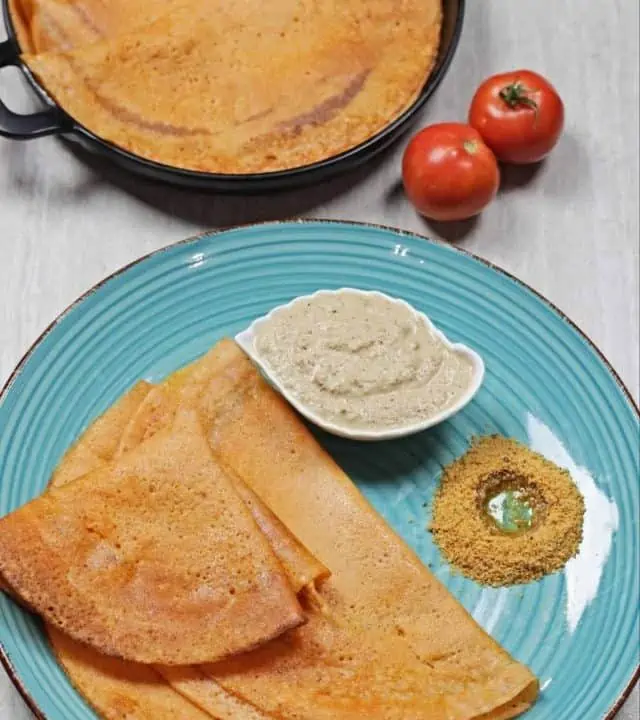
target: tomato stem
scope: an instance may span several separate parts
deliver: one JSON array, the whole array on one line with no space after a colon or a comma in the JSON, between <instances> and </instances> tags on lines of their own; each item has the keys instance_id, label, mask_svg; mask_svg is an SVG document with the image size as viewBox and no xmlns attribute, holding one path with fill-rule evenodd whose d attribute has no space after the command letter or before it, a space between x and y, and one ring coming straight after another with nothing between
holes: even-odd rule
<instances>
[{"instance_id":1,"label":"tomato stem","mask_svg":"<svg viewBox=\"0 0 640 720\"><path fill-rule=\"evenodd\" d=\"M524 105L532 109L537 112L538 108L538 104L527 94L533 91L525 87L521 81L515 81L515 82L502 88L499 93L500 98L511 108L514 109L519 105Z\"/></svg>"}]
</instances>

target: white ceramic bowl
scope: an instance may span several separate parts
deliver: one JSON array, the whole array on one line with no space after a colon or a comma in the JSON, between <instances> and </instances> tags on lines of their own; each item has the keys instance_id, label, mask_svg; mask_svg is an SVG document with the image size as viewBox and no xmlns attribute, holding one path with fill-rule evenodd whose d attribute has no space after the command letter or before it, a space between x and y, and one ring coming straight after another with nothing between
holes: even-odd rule
<instances>
[{"instance_id":1,"label":"white ceramic bowl","mask_svg":"<svg viewBox=\"0 0 640 720\"><path fill-rule=\"evenodd\" d=\"M394 298L377 291L365 291L352 288L342 288L338 290L321 290L309 295L296 298L289 303L276 307L266 315L255 320L248 328L236 335L235 340L260 368L269 381L299 413L313 423L330 433L347 438L365 441L379 441L397 438L417 433L445 421L465 407L477 393L484 379L485 367L480 355L464 344L451 342L431 321L425 314L418 311L403 300ZM308 408L297 398L281 385L275 372L256 350L255 339L257 328L279 310L313 298L337 295L347 293L381 297L405 307L412 313L422 319L433 332L449 349L467 356L472 364L473 370L472 381L467 391L455 404L443 411L424 420L381 430L355 429L337 424L324 419Z\"/></svg>"}]
</instances>

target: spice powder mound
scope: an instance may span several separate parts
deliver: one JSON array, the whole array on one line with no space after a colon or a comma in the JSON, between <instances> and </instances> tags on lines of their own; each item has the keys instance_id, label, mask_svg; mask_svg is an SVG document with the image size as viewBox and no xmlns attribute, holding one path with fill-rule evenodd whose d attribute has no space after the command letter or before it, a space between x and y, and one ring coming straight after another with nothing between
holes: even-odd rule
<instances>
[{"instance_id":1,"label":"spice powder mound","mask_svg":"<svg viewBox=\"0 0 640 720\"><path fill-rule=\"evenodd\" d=\"M581 542L584 513L584 500L568 472L514 440L498 436L488 436L474 441L470 450L444 470L440 487L435 496L430 529L435 541L451 565L465 575L482 584L496 586L527 583L559 570L577 553Z\"/></svg>"}]
</instances>

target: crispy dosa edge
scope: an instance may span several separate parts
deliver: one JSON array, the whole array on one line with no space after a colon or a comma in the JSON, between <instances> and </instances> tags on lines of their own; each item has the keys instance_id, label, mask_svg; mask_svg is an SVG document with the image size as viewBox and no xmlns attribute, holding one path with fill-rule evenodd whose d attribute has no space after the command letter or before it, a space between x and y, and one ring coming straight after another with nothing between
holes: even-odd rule
<instances>
[{"instance_id":1,"label":"crispy dosa edge","mask_svg":"<svg viewBox=\"0 0 640 720\"><path fill-rule=\"evenodd\" d=\"M244 699L249 699L271 715L296 720L361 720L364 716L390 720L444 720L479 718L479 712L470 712L457 702L456 689L460 684L459 678L436 673L431 675L394 637L371 638L371 633L353 626L342 616L334 616L331 598L319 597L318 613L305 604L309 619L306 625L251 653L211 666L199 666L195 678L183 677L181 668L159 669L176 689L197 703L208 696L209 683L199 675L203 672ZM494 717L512 717L527 708L509 705L510 713L501 712ZM483 706L492 707L489 699Z\"/></svg>"},{"instance_id":2,"label":"crispy dosa edge","mask_svg":"<svg viewBox=\"0 0 640 720\"><path fill-rule=\"evenodd\" d=\"M266 713L246 700L227 690L212 678L203 672L202 666L184 666L178 667L156 666L156 670L172 690L194 704L210 713L221 720L268 720L272 718L279 718L283 716Z\"/></svg>"},{"instance_id":3,"label":"crispy dosa edge","mask_svg":"<svg viewBox=\"0 0 640 720\"><path fill-rule=\"evenodd\" d=\"M49 482L50 487L60 486L104 465L105 461L111 459L116 450L122 433L122 429L152 387L152 385L143 380L137 383L103 414L94 420L83 433L78 441L68 449L53 474ZM0 573L0 590L5 590L5 581Z\"/></svg>"},{"instance_id":4,"label":"crispy dosa edge","mask_svg":"<svg viewBox=\"0 0 640 720\"><path fill-rule=\"evenodd\" d=\"M32 41L31 33L30 29L31 25L31 6L32 4L30 0L9 0L8 6L11 20L21 52L34 53L36 49Z\"/></svg>"},{"instance_id":5,"label":"crispy dosa edge","mask_svg":"<svg viewBox=\"0 0 640 720\"><path fill-rule=\"evenodd\" d=\"M331 574L328 568L321 563L298 540L251 488L239 477L231 473L236 491L250 510L256 522L271 544L286 573L289 580L295 592L299 593L306 587L319 587Z\"/></svg>"},{"instance_id":6,"label":"crispy dosa edge","mask_svg":"<svg viewBox=\"0 0 640 720\"><path fill-rule=\"evenodd\" d=\"M123 427L154 386L144 380L135 385L102 415L95 419L83 433L78 441L71 446L55 470L49 483L50 487L60 487L94 470L105 462L112 460L119 444Z\"/></svg>"},{"instance_id":7,"label":"crispy dosa edge","mask_svg":"<svg viewBox=\"0 0 640 720\"><path fill-rule=\"evenodd\" d=\"M158 435L114 465L49 492L0 520L0 566L7 581L27 605L65 632L103 652L139 662L173 664L199 662L251 649L306 621L303 612L269 544L234 489L230 479L212 459L195 413L185 414L178 428ZM175 570L185 563L184 585L170 589L163 559L173 557ZM246 579L239 585L233 578L238 558L251 558ZM94 576L85 589L79 590L79 573L72 582L69 575L82 570L82 577ZM198 524L198 515L216 518L215 525ZM218 565L201 558L203 553L217 559ZM120 508L115 514L105 514L107 508ZM129 572L123 562L135 561ZM148 535L153 544L140 544Z\"/></svg>"}]
</instances>

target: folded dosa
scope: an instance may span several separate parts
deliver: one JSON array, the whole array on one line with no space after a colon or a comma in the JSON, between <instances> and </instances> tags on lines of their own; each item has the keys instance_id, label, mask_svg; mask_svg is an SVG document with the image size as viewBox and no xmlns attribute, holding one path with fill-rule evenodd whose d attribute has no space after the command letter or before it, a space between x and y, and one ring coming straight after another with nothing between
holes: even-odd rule
<instances>
[{"instance_id":1,"label":"folded dosa","mask_svg":"<svg viewBox=\"0 0 640 720\"><path fill-rule=\"evenodd\" d=\"M390 667L408 668L414 691L421 678L429 677L422 687L422 701L407 716L465 720L469 718L511 718L527 709L537 696L538 682L529 670L512 659L476 623L366 501L346 475L324 451L287 404L265 382L240 349L228 340L216 349L220 369L198 398L198 409L215 455L240 476L315 555L332 569L332 578L322 587L332 615L342 627L361 628L374 657L379 657L384 669L384 643L398 663ZM221 685L269 712L283 712L282 698L286 698L288 708L303 691L316 700L306 714L289 709L286 717L331 717L331 710L347 713L368 712L377 717L394 717L392 707L377 715L372 711L379 698L354 698L347 690L321 695L334 681L330 672L319 682L316 673L336 663L325 639L318 641L332 626L320 626L312 615L307 625L255 653L206 669ZM285 651L273 654L273 647L283 647L311 635L310 649L293 653L293 662ZM369 671L358 663L348 670L365 679ZM325 653L321 667L313 664L313 647ZM423 666L419 671L400 650L400 644ZM329 697L328 708L317 699ZM350 634L336 635L345 643Z\"/></svg>"},{"instance_id":2,"label":"folded dosa","mask_svg":"<svg viewBox=\"0 0 640 720\"><path fill-rule=\"evenodd\" d=\"M202 666L165 666L157 668L158 673L165 678L166 686L189 701L205 710L217 720L266 720L270 718L287 716L269 714L250 704L229 692L203 672Z\"/></svg>"},{"instance_id":3,"label":"folded dosa","mask_svg":"<svg viewBox=\"0 0 640 720\"><path fill-rule=\"evenodd\" d=\"M194 407L198 395L211 379L211 374L208 369L214 355L205 355L205 359L160 386L152 388L142 401L124 429L117 453L128 452L160 430L171 426L180 407ZM296 593L309 584L322 581L331 573L290 531L250 487L236 474L227 468L236 490L249 509L254 519L269 541L284 569L291 585ZM222 385L234 380L222 375L215 380Z\"/></svg>"},{"instance_id":4,"label":"folded dosa","mask_svg":"<svg viewBox=\"0 0 640 720\"><path fill-rule=\"evenodd\" d=\"M225 662L196 668L158 668L176 690L215 717L233 720L275 717L298 718L358 718L368 715L381 718L506 720L526 710L538 695L536 679L492 642L453 599L436 581L363 499L290 410L263 382L239 349L232 342L223 342L199 361L169 378L162 386L170 396L177 392L185 403L197 407L213 447L257 494L272 482L283 482L288 491L299 495L284 503L306 539L317 537L294 506L305 495L315 494L320 523L315 522L320 559L344 557L335 576L322 586L317 608L308 608L309 622L260 649ZM162 410L159 414L143 412L132 431L144 440L172 422L173 412L164 401L148 405ZM332 518L341 522L348 511L365 537L347 547L349 536ZM439 627L442 618L452 615L445 631L455 622L463 625L449 644ZM406 575L420 586L405 599L407 577L394 587L393 581ZM260 466L270 469L263 483L259 480ZM302 513L315 503L305 496ZM244 442L244 453L254 457L235 456ZM375 607L377 591L382 608ZM420 633L420 620L428 621ZM383 545L376 550L376 537ZM146 431L144 417L151 421ZM392 562L400 563L393 573Z\"/></svg>"},{"instance_id":5,"label":"folded dosa","mask_svg":"<svg viewBox=\"0 0 640 720\"><path fill-rule=\"evenodd\" d=\"M61 486L100 467L113 458L117 450L124 428L153 385L141 380L111 406L86 429L80 440L67 450L63 459L53 474L49 483L53 486ZM5 583L0 573L0 590L5 589Z\"/></svg>"},{"instance_id":6,"label":"folded dosa","mask_svg":"<svg viewBox=\"0 0 640 720\"><path fill-rule=\"evenodd\" d=\"M212 692L217 693L221 685L244 699L250 698L269 717L280 717L295 720L358 720L368 716L388 720L504 719L513 717L528 709L536 696L535 686L520 694L517 701L483 713L482 708L495 708L495 693L475 697L471 708L464 691L468 681L459 671L445 668L434 669L414 656L400 640L382 633L373 633L345 620L335 597L327 602L323 598L320 612L308 611L308 623L255 651L215 665L187 669L167 667L157 669L176 690L195 703L208 709ZM508 688L509 681L518 682L517 667L511 677L504 676L503 681ZM323 595L329 588L331 580L323 588ZM233 720L235 715L220 716Z\"/></svg>"},{"instance_id":7,"label":"folded dosa","mask_svg":"<svg viewBox=\"0 0 640 720\"><path fill-rule=\"evenodd\" d=\"M364 716L388 720L442 720L452 718L477 718L479 713L465 707L459 696L463 683L459 677L430 667L416 658L398 638L381 633L375 634L345 620L333 601L321 598L321 607L317 613L307 607L309 620L306 625L251 653L211 666L200 666L194 670L196 678L184 678L184 668L157 668L173 687L197 704L206 702L211 684L201 674L214 678L216 683L252 701L270 716L302 720L361 720ZM483 699L478 697L475 707L483 707Z\"/></svg>"},{"instance_id":8,"label":"folded dosa","mask_svg":"<svg viewBox=\"0 0 640 720\"><path fill-rule=\"evenodd\" d=\"M200 715L194 713L194 705L171 687L158 672L149 667L104 655L74 640L47 623L46 629L55 654L75 687L104 718L121 718L121 708L127 708L127 720L163 719L162 709L166 708L167 718L198 719ZM51 487L61 486L105 464L122 454L122 434L150 390L158 389L142 380L88 427L79 439L66 453L51 479ZM293 587L304 577L311 576L317 581L326 575L327 569L310 555L254 495L240 493L253 516L274 547L274 536L280 528L287 535L277 538L275 549ZM268 716L228 693L214 681L206 679L206 691L198 693L197 704L215 720L262 720ZM199 377L203 380L209 376L206 365L212 361L213 352L192 365L184 373L176 372L172 377L172 386L179 386L181 375ZM201 689L204 675L186 665L178 675L188 690L192 684ZM158 430L158 423L148 411L157 404L152 401L137 417L137 424L145 417ZM276 525L268 526L264 520L272 517ZM141 438L131 448L141 443Z\"/></svg>"},{"instance_id":9,"label":"folded dosa","mask_svg":"<svg viewBox=\"0 0 640 720\"><path fill-rule=\"evenodd\" d=\"M152 385L141 380L89 426L78 441L66 452L62 461L53 473L50 483L53 487L61 486L94 470L113 459L117 451L124 427L152 388Z\"/></svg>"},{"instance_id":10,"label":"folded dosa","mask_svg":"<svg viewBox=\"0 0 640 720\"><path fill-rule=\"evenodd\" d=\"M158 668L159 672L180 692L197 704L224 717L236 717L227 706L222 714L219 701L238 703L238 699L223 690L218 682L233 684L232 691L247 691L245 687L253 682L264 688L264 677L251 671L254 664L268 666L270 675L282 681L268 683L266 693L253 693L252 701L269 712L269 716L358 719L374 711L379 718L432 718L442 705L440 689L423 666L402 646L391 647L391 642L370 636L365 640L363 630L329 619L326 612L330 608L328 604L319 613L309 608L309 624L303 632L298 631L281 642L272 642L265 653L253 652L240 663L237 672L242 675L241 684L231 683L231 668ZM221 359L234 360L235 348L222 344L198 362L173 376L162 386L149 392L137 410L124 433L121 444L127 451L171 423L180 402L194 404L206 388ZM233 387L244 375L235 372L232 363L227 366L228 372L218 373L214 381L220 388ZM429 686L437 700L429 702L424 697L424 686ZM236 488L242 487L251 492L244 483L237 483Z\"/></svg>"},{"instance_id":11,"label":"folded dosa","mask_svg":"<svg viewBox=\"0 0 640 720\"><path fill-rule=\"evenodd\" d=\"M9 587L23 602L61 630L102 652L137 662L175 664L202 662L251 649L304 622L304 615L276 557L224 470L213 460L195 413L183 413L171 429L161 433L111 465L50 491L0 520L0 570Z\"/></svg>"},{"instance_id":12,"label":"folded dosa","mask_svg":"<svg viewBox=\"0 0 640 720\"><path fill-rule=\"evenodd\" d=\"M212 720L210 715L173 690L151 666L129 662L98 653L86 646L75 641L54 627L48 626L48 633L58 659L76 688L105 720L202 720Z\"/></svg>"},{"instance_id":13,"label":"folded dosa","mask_svg":"<svg viewBox=\"0 0 640 720\"><path fill-rule=\"evenodd\" d=\"M322 587L319 607L308 609L308 624L257 650L222 663L190 669L157 668L176 690L206 709L223 687L274 717L354 720L368 715L389 719L510 718L526 710L537 696L537 682L528 670L512 660L474 622L373 511L303 427L288 407L263 383L255 369L233 343L223 342L193 365L167 379L155 397L148 395L147 410L141 410L125 435L142 440L172 421L175 405L166 399L179 395L184 403L197 407L213 448L253 486L264 462L274 470L261 486L263 490L283 472L290 480L290 511L302 533L307 522L318 528L317 551L339 562L340 571ZM296 509L302 482L315 500L310 504L325 503L322 527L306 520ZM355 534L342 532L334 521L334 501L350 514ZM448 628L461 623L455 637L440 637L443 617ZM277 443L265 438L272 433L280 438ZM241 441L249 435L240 453L237 430ZM341 481L321 488L330 481L324 475Z\"/></svg>"},{"instance_id":14,"label":"folded dosa","mask_svg":"<svg viewBox=\"0 0 640 720\"><path fill-rule=\"evenodd\" d=\"M233 351L234 347L223 344L192 364L174 374L160 387L142 380L89 426L75 444L68 450L51 478L51 487L58 487L78 478L137 447L160 430L171 427L179 406L193 406L202 389L226 358L229 350ZM321 581L330 575L329 570L315 558L249 487L240 478L227 468L236 490L245 503L259 527L267 538L286 573L293 590L297 593L307 584Z\"/></svg>"},{"instance_id":15,"label":"folded dosa","mask_svg":"<svg viewBox=\"0 0 640 720\"><path fill-rule=\"evenodd\" d=\"M334 0L320 3L313 0L280 0L266 4L259 0L213 3L203 0L127 2L32 0L34 10L24 10L30 2L14 0L13 15L22 29L24 59L48 91L67 112L99 136L141 156L173 166L202 171L243 174L301 166L338 154L366 140L401 114L418 96L435 62L439 42L442 10L440 0Z\"/></svg>"}]
</instances>

